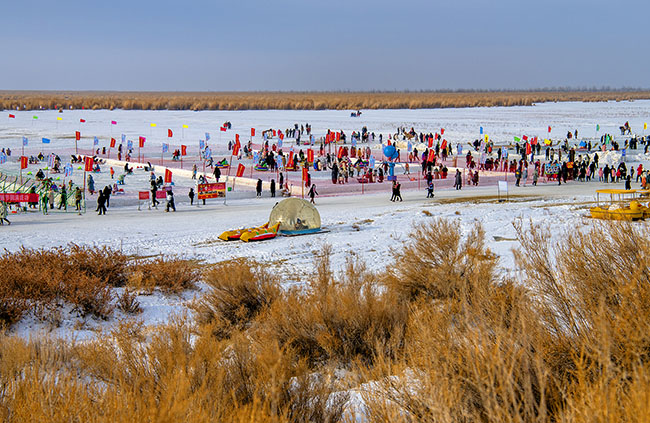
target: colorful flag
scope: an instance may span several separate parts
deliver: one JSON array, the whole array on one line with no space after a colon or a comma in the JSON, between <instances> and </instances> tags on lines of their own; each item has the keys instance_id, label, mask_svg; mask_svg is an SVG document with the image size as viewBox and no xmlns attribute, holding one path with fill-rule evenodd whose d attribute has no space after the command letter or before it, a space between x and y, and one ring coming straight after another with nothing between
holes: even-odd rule
<instances>
[{"instance_id":1,"label":"colorful flag","mask_svg":"<svg viewBox=\"0 0 650 423\"><path fill-rule=\"evenodd\" d=\"M208 159L212 157L211 149L208 147L206 147L204 151L204 158Z\"/></svg>"},{"instance_id":2,"label":"colorful flag","mask_svg":"<svg viewBox=\"0 0 650 423\"><path fill-rule=\"evenodd\" d=\"M13 114L9 114L9 118L15 118L15 115Z\"/></svg>"},{"instance_id":3,"label":"colorful flag","mask_svg":"<svg viewBox=\"0 0 650 423\"><path fill-rule=\"evenodd\" d=\"M184 124L182 126L183 129L188 129L188 125Z\"/></svg>"},{"instance_id":4,"label":"colorful flag","mask_svg":"<svg viewBox=\"0 0 650 423\"><path fill-rule=\"evenodd\" d=\"M185 145L181 145L181 154L182 156L186 156L187 154L187 146Z\"/></svg>"},{"instance_id":5,"label":"colorful flag","mask_svg":"<svg viewBox=\"0 0 650 423\"><path fill-rule=\"evenodd\" d=\"M22 139L23 143L23 146L27 146L28 144L28 139L27 137L23 137Z\"/></svg>"},{"instance_id":6,"label":"colorful flag","mask_svg":"<svg viewBox=\"0 0 650 423\"><path fill-rule=\"evenodd\" d=\"M122 134L121 137L121 141L123 144L126 140L126 138L125 134Z\"/></svg>"},{"instance_id":7,"label":"colorful flag","mask_svg":"<svg viewBox=\"0 0 650 423\"><path fill-rule=\"evenodd\" d=\"M70 177L73 173L73 167L71 163L69 163L65 165L64 170L64 176L66 177Z\"/></svg>"},{"instance_id":8,"label":"colorful flag","mask_svg":"<svg viewBox=\"0 0 650 423\"><path fill-rule=\"evenodd\" d=\"M42 143L47 144L51 143L50 142L50 139L46 138L42 138Z\"/></svg>"},{"instance_id":9,"label":"colorful flag","mask_svg":"<svg viewBox=\"0 0 650 423\"><path fill-rule=\"evenodd\" d=\"M132 140L128 140L127 143L127 149L133 149L133 142Z\"/></svg>"},{"instance_id":10,"label":"colorful flag","mask_svg":"<svg viewBox=\"0 0 650 423\"><path fill-rule=\"evenodd\" d=\"M480 135L483 135L483 128L484 127L480 126L479 131L480 131Z\"/></svg>"},{"instance_id":11,"label":"colorful flag","mask_svg":"<svg viewBox=\"0 0 650 423\"><path fill-rule=\"evenodd\" d=\"M62 121L62 117L57 117L57 121Z\"/></svg>"},{"instance_id":12,"label":"colorful flag","mask_svg":"<svg viewBox=\"0 0 650 423\"><path fill-rule=\"evenodd\" d=\"M207 131L205 134L205 138L207 142L208 141L210 140L210 135Z\"/></svg>"},{"instance_id":13,"label":"colorful flag","mask_svg":"<svg viewBox=\"0 0 650 423\"><path fill-rule=\"evenodd\" d=\"M173 131L170 129L168 129L168 136L169 138L173 137Z\"/></svg>"},{"instance_id":14,"label":"colorful flag","mask_svg":"<svg viewBox=\"0 0 650 423\"><path fill-rule=\"evenodd\" d=\"M34 115L33 118L33 119L37 120L35 119L38 119L38 116Z\"/></svg>"},{"instance_id":15,"label":"colorful flag","mask_svg":"<svg viewBox=\"0 0 650 423\"><path fill-rule=\"evenodd\" d=\"M81 135L80 131L75 131L75 140L78 140L76 141L80 140L81 136Z\"/></svg>"},{"instance_id":16,"label":"colorful flag","mask_svg":"<svg viewBox=\"0 0 650 423\"><path fill-rule=\"evenodd\" d=\"M551 126L548 126L548 133L552 132L551 131Z\"/></svg>"},{"instance_id":17,"label":"colorful flag","mask_svg":"<svg viewBox=\"0 0 650 423\"><path fill-rule=\"evenodd\" d=\"M116 139L115 138L111 138L110 144L110 148L115 148L116 143Z\"/></svg>"},{"instance_id":18,"label":"colorful flag","mask_svg":"<svg viewBox=\"0 0 650 423\"><path fill-rule=\"evenodd\" d=\"M168 152L169 148L169 144L165 143L163 143L162 146L162 152L164 153Z\"/></svg>"},{"instance_id":19,"label":"colorful flag","mask_svg":"<svg viewBox=\"0 0 650 423\"><path fill-rule=\"evenodd\" d=\"M220 127L220 131L225 132L226 132L227 128L225 127Z\"/></svg>"},{"instance_id":20,"label":"colorful flag","mask_svg":"<svg viewBox=\"0 0 650 423\"><path fill-rule=\"evenodd\" d=\"M111 121L112 126L113 125L116 125L117 123L117 121Z\"/></svg>"},{"instance_id":21,"label":"colorful flag","mask_svg":"<svg viewBox=\"0 0 650 423\"><path fill-rule=\"evenodd\" d=\"M199 140L199 149L202 150L205 148L205 141L203 140Z\"/></svg>"},{"instance_id":22,"label":"colorful flag","mask_svg":"<svg viewBox=\"0 0 650 423\"><path fill-rule=\"evenodd\" d=\"M143 148L145 144L146 140L146 138L141 136L139 138L139 148Z\"/></svg>"},{"instance_id":23,"label":"colorful flag","mask_svg":"<svg viewBox=\"0 0 650 423\"><path fill-rule=\"evenodd\" d=\"M489 142L489 135L485 134L485 141L486 143Z\"/></svg>"},{"instance_id":24,"label":"colorful flag","mask_svg":"<svg viewBox=\"0 0 650 423\"><path fill-rule=\"evenodd\" d=\"M309 177L308 168L306 167L305 166L302 170L302 180L303 182L307 182Z\"/></svg>"},{"instance_id":25,"label":"colorful flag","mask_svg":"<svg viewBox=\"0 0 650 423\"><path fill-rule=\"evenodd\" d=\"M528 141L528 137L525 135L523 135L522 138L524 141Z\"/></svg>"},{"instance_id":26,"label":"colorful flag","mask_svg":"<svg viewBox=\"0 0 650 423\"><path fill-rule=\"evenodd\" d=\"M80 123L84 123L87 121L84 119L80 119Z\"/></svg>"},{"instance_id":27,"label":"colorful flag","mask_svg":"<svg viewBox=\"0 0 650 423\"><path fill-rule=\"evenodd\" d=\"M51 168L54 166L55 160L55 156L52 152L48 157L48 167Z\"/></svg>"},{"instance_id":28,"label":"colorful flag","mask_svg":"<svg viewBox=\"0 0 650 423\"><path fill-rule=\"evenodd\" d=\"M441 145L441 149L444 150L447 148L447 143L446 139L443 139L443 141Z\"/></svg>"},{"instance_id":29,"label":"colorful flag","mask_svg":"<svg viewBox=\"0 0 650 423\"><path fill-rule=\"evenodd\" d=\"M514 136L514 141L517 142L521 142L521 138L517 136Z\"/></svg>"},{"instance_id":30,"label":"colorful flag","mask_svg":"<svg viewBox=\"0 0 650 423\"><path fill-rule=\"evenodd\" d=\"M151 127L155 127L158 126L154 123L151 123L150 125Z\"/></svg>"},{"instance_id":31,"label":"colorful flag","mask_svg":"<svg viewBox=\"0 0 650 423\"><path fill-rule=\"evenodd\" d=\"M315 162L314 161L314 151L312 149L308 149L307 154L307 161L311 163Z\"/></svg>"},{"instance_id":32,"label":"colorful flag","mask_svg":"<svg viewBox=\"0 0 650 423\"><path fill-rule=\"evenodd\" d=\"M84 159L84 171L88 172L92 172L93 170L93 159L90 157L86 156Z\"/></svg>"},{"instance_id":33,"label":"colorful flag","mask_svg":"<svg viewBox=\"0 0 650 423\"><path fill-rule=\"evenodd\" d=\"M596 126L596 131L598 132L600 129L600 127L598 123Z\"/></svg>"},{"instance_id":34,"label":"colorful flag","mask_svg":"<svg viewBox=\"0 0 650 423\"><path fill-rule=\"evenodd\" d=\"M236 174L237 177L242 177L244 173L245 169L245 167L244 165L240 163L238 166Z\"/></svg>"},{"instance_id":35,"label":"colorful flag","mask_svg":"<svg viewBox=\"0 0 650 423\"><path fill-rule=\"evenodd\" d=\"M644 130L647 130L647 123L644 123Z\"/></svg>"},{"instance_id":36,"label":"colorful flag","mask_svg":"<svg viewBox=\"0 0 650 423\"><path fill-rule=\"evenodd\" d=\"M255 135L255 128L251 128L251 137L254 137Z\"/></svg>"},{"instance_id":37,"label":"colorful flag","mask_svg":"<svg viewBox=\"0 0 650 423\"><path fill-rule=\"evenodd\" d=\"M20 169L26 169L28 166L28 157L24 156L21 156L20 161Z\"/></svg>"},{"instance_id":38,"label":"colorful flag","mask_svg":"<svg viewBox=\"0 0 650 423\"><path fill-rule=\"evenodd\" d=\"M238 156L239 150L240 150L240 146L239 144L235 144L232 151L232 155L237 156Z\"/></svg>"},{"instance_id":39,"label":"colorful flag","mask_svg":"<svg viewBox=\"0 0 650 423\"><path fill-rule=\"evenodd\" d=\"M443 128L441 128L441 135L444 135L445 129Z\"/></svg>"},{"instance_id":40,"label":"colorful flag","mask_svg":"<svg viewBox=\"0 0 650 423\"><path fill-rule=\"evenodd\" d=\"M165 169L164 183L168 184L172 182L172 173L170 169Z\"/></svg>"},{"instance_id":41,"label":"colorful flag","mask_svg":"<svg viewBox=\"0 0 650 423\"><path fill-rule=\"evenodd\" d=\"M94 140L93 145L96 146L99 144L99 141L96 135L94 138Z\"/></svg>"}]
</instances>

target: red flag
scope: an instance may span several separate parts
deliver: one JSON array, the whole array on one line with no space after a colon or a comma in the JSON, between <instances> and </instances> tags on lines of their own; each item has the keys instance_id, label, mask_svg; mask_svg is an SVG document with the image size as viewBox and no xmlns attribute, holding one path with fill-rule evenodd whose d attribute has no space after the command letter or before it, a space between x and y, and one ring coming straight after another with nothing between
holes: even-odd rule
<instances>
[{"instance_id":1,"label":"red flag","mask_svg":"<svg viewBox=\"0 0 650 423\"><path fill-rule=\"evenodd\" d=\"M172 174L171 170L167 169L165 169L164 183L168 184L172 182Z\"/></svg>"},{"instance_id":2,"label":"red flag","mask_svg":"<svg viewBox=\"0 0 650 423\"><path fill-rule=\"evenodd\" d=\"M524 141L528 141L528 137L525 135L523 135L522 138Z\"/></svg>"},{"instance_id":3,"label":"red flag","mask_svg":"<svg viewBox=\"0 0 650 423\"><path fill-rule=\"evenodd\" d=\"M284 133L280 132L279 131L279 136L280 140L283 140L284 138Z\"/></svg>"},{"instance_id":4,"label":"red flag","mask_svg":"<svg viewBox=\"0 0 650 423\"><path fill-rule=\"evenodd\" d=\"M537 145L538 141L538 137L537 136L533 138L531 143L533 144L531 145Z\"/></svg>"},{"instance_id":5,"label":"red flag","mask_svg":"<svg viewBox=\"0 0 650 423\"><path fill-rule=\"evenodd\" d=\"M239 143L239 134L236 134L235 139L236 143Z\"/></svg>"},{"instance_id":6,"label":"red flag","mask_svg":"<svg viewBox=\"0 0 650 423\"><path fill-rule=\"evenodd\" d=\"M143 148L146 140L146 138L141 136L139 138L139 147L142 148Z\"/></svg>"},{"instance_id":7,"label":"red flag","mask_svg":"<svg viewBox=\"0 0 650 423\"><path fill-rule=\"evenodd\" d=\"M171 129L168 129L168 136L169 138L173 137L173 133Z\"/></svg>"},{"instance_id":8,"label":"red flag","mask_svg":"<svg viewBox=\"0 0 650 423\"><path fill-rule=\"evenodd\" d=\"M87 121L84 119L80 119L80 123L84 123Z\"/></svg>"},{"instance_id":9,"label":"red flag","mask_svg":"<svg viewBox=\"0 0 650 423\"><path fill-rule=\"evenodd\" d=\"M274 137L277 135L276 130L272 130L273 136Z\"/></svg>"},{"instance_id":10,"label":"red flag","mask_svg":"<svg viewBox=\"0 0 650 423\"><path fill-rule=\"evenodd\" d=\"M294 155L293 151L290 151L289 155L289 159L287 163L287 165L293 165L293 159Z\"/></svg>"},{"instance_id":11,"label":"red flag","mask_svg":"<svg viewBox=\"0 0 650 423\"><path fill-rule=\"evenodd\" d=\"M433 147L433 138L429 138L429 140L428 147L431 148Z\"/></svg>"},{"instance_id":12,"label":"red flag","mask_svg":"<svg viewBox=\"0 0 650 423\"><path fill-rule=\"evenodd\" d=\"M551 126L548 126L548 133L552 132L551 131Z\"/></svg>"},{"instance_id":13,"label":"red flag","mask_svg":"<svg viewBox=\"0 0 650 423\"><path fill-rule=\"evenodd\" d=\"M307 154L307 161L311 163L315 162L314 161L314 151L312 149L308 149Z\"/></svg>"},{"instance_id":14,"label":"red flag","mask_svg":"<svg viewBox=\"0 0 650 423\"><path fill-rule=\"evenodd\" d=\"M251 137L254 137L255 135L255 128L251 128Z\"/></svg>"},{"instance_id":15,"label":"red flag","mask_svg":"<svg viewBox=\"0 0 650 423\"><path fill-rule=\"evenodd\" d=\"M233 148L232 155L237 156L238 156L239 150L240 150L240 146L239 143L236 143Z\"/></svg>"},{"instance_id":16,"label":"red flag","mask_svg":"<svg viewBox=\"0 0 650 423\"><path fill-rule=\"evenodd\" d=\"M302 178L303 182L307 182L308 178L308 168L306 167L305 166L302 170Z\"/></svg>"},{"instance_id":17,"label":"red flag","mask_svg":"<svg viewBox=\"0 0 650 423\"><path fill-rule=\"evenodd\" d=\"M238 166L236 174L237 177L242 177L244 173L245 169L245 167L244 165L240 163Z\"/></svg>"},{"instance_id":18,"label":"red flag","mask_svg":"<svg viewBox=\"0 0 650 423\"><path fill-rule=\"evenodd\" d=\"M28 165L28 157L24 156L21 156L20 161L20 169L26 169Z\"/></svg>"},{"instance_id":19,"label":"red flag","mask_svg":"<svg viewBox=\"0 0 650 423\"><path fill-rule=\"evenodd\" d=\"M339 147L337 155L337 159L338 157L339 159L343 157L343 147Z\"/></svg>"},{"instance_id":20,"label":"red flag","mask_svg":"<svg viewBox=\"0 0 650 423\"><path fill-rule=\"evenodd\" d=\"M443 135L444 135L445 129L443 128L441 128L441 130L440 134Z\"/></svg>"},{"instance_id":21,"label":"red flag","mask_svg":"<svg viewBox=\"0 0 650 423\"><path fill-rule=\"evenodd\" d=\"M9 114L9 118L15 118L15 115L11 114Z\"/></svg>"},{"instance_id":22,"label":"red flag","mask_svg":"<svg viewBox=\"0 0 650 423\"><path fill-rule=\"evenodd\" d=\"M81 134L79 131L76 131L75 134L75 138L77 141L80 140Z\"/></svg>"},{"instance_id":23,"label":"red flag","mask_svg":"<svg viewBox=\"0 0 650 423\"><path fill-rule=\"evenodd\" d=\"M444 150L445 150L447 146L447 142L446 139L443 139L443 141L441 145L441 149Z\"/></svg>"},{"instance_id":24,"label":"red flag","mask_svg":"<svg viewBox=\"0 0 650 423\"><path fill-rule=\"evenodd\" d=\"M531 154L531 145L528 143L526 143L526 153L527 155Z\"/></svg>"},{"instance_id":25,"label":"red flag","mask_svg":"<svg viewBox=\"0 0 650 423\"><path fill-rule=\"evenodd\" d=\"M118 123L115 121L111 121L112 126L113 125L116 125Z\"/></svg>"},{"instance_id":26,"label":"red flag","mask_svg":"<svg viewBox=\"0 0 650 423\"><path fill-rule=\"evenodd\" d=\"M111 138L110 144L110 148L114 148L116 144L116 142L115 138Z\"/></svg>"},{"instance_id":27,"label":"red flag","mask_svg":"<svg viewBox=\"0 0 650 423\"><path fill-rule=\"evenodd\" d=\"M427 159L428 162L433 162L435 158L435 152L432 148L429 152Z\"/></svg>"},{"instance_id":28,"label":"red flag","mask_svg":"<svg viewBox=\"0 0 650 423\"><path fill-rule=\"evenodd\" d=\"M337 142L340 141L340 136L341 136L340 132L336 132L336 140Z\"/></svg>"},{"instance_id":29,"label":"red flag","mask_svg":"<svg viewBox=\"0 0 650 423\"><path fill-rule=\"evenodd\" d=\"M227 128L225 127L220 127L220 131L225 132L226 132Z\"/></svg>"},{"instance_id":30,"label":"red flag","mask_svg":"<svg viewBox=\"0 0 650 423\"><path fill-rule=\"evenodd\" d=\"M90 157L85 157L84 160L84 170L87 172L92 172L93 170L93 159Z\"/></svg>"},{"instance_id":31,"label":"red flag","mask_svg":"<svg viewBox=\"0 0 650 423\"><path fill-rule=\"evenodd\" d=\"M181 145L181 155L183 156L187 155L187 146L185 145Z\"/></svg>"}]
</instances>

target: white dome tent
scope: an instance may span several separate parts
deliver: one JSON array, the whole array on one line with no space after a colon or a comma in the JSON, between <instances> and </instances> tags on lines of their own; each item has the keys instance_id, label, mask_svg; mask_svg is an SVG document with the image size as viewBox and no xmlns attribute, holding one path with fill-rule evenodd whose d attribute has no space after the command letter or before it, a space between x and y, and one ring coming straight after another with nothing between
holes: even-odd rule
<instances>
[{"instance_id":1,"label":"white dome tent","mask_svg":"<svg viewBox=\"0 0 650 423\"><path fill-rule=\"evenodd\" d=\"M305 200L297 198L287 198L275 205L271 212L269 219L269 226L273 226L277 223L281 223L277 232L284 234L302 234L319 232L321 228L321 219L318 211L313 204Z\"/></svg>"}]
</instances>

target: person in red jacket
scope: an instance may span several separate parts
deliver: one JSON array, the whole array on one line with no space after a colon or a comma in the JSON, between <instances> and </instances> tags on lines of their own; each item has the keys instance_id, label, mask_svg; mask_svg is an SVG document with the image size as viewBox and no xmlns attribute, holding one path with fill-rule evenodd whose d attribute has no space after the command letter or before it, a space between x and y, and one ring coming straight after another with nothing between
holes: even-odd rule
<instances>
[{"instance_id":1,"label":"person in red jacket","mask_svg":"<svg viewBox=\"0 0 650 423\"><path fill-rule=\"evenodd\" d=\"M641 164L640 163L637 169L637 173L636 182L638 183L640 178L641 178L643 171L643 165Z\"/></svg>"}]
</instances>

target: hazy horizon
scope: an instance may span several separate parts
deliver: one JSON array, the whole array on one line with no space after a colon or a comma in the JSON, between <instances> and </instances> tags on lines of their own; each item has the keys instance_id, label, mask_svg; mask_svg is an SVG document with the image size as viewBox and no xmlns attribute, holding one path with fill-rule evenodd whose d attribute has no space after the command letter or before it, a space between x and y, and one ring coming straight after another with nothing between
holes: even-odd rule
<instances>
[{"instance_id":1,"label":"hazy horizon","mask_svg":"<svg viewBox=\"0 0 650 423\"><path fill-rule=\"evenodd\" d=\"M624 0L614 4L603 0L549 1L535 4L510 0L493 3L481 0L463 0L440 3L411 0L397 2L361 0L349 3L338 0L322 3L282 0L277 2L247 1L115 1L108 3L92 3L75 0L57 3L40 0L29 2L11 2L3 6L0 24L4 63L0 68L0 90L183 92L260 92L397 91L514 90L575 89L643 87L648 85L647 72L650 59L643 51L643 41L648 39L646 17L650 11L648 2ZM624 24L612 18L624 16Z\"/></svg>"}]
</instances>

